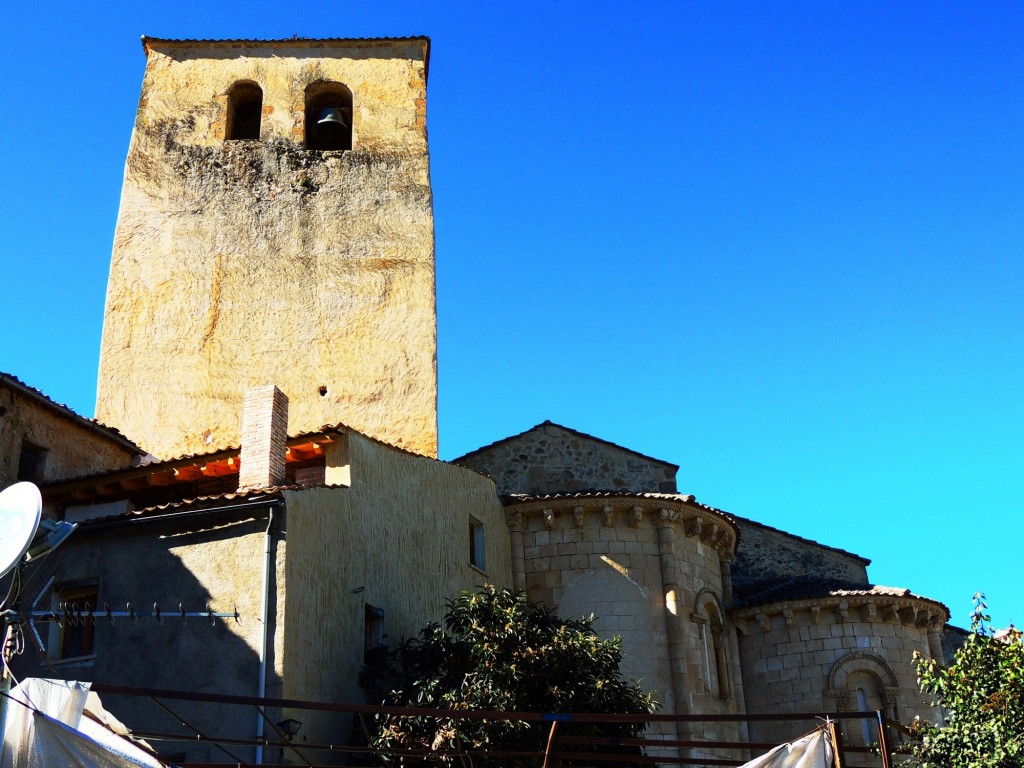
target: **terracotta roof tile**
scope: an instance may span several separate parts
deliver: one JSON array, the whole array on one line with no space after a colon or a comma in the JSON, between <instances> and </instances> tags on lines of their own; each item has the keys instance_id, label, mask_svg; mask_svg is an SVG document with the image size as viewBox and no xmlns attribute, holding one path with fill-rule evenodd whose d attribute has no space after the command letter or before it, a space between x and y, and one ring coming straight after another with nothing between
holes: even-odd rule
<instances>
[{"instance_id":1,"label":"terracotta roof tile","mask_svg":"<svg viewBox=\"0 0 1024 768\"><path fill-rule=\"evenodd\" d=\"M38 389L27 384L12 374L0 372L0 383L5 382L14 389L27 396L61 416L77 423L84 428L101 433L107 438L140 455L146 454L144 450L114 427L110 427L95 419L82 416L65 404L57 402Z\"/></svg>"},{"instance_id":2,"label":"terracotta roof tile","mask_svg":"<svg viewBox=\"0 0 1024 768\"><path fill-rule=\"evenodd\" d=\"M783 602L818 599L832 597L862 597L881 596L910 598L924 600L946 608L942 603L914 593L907 589L807 576L793 578L777 582L759 590L737 601L737 608L741 609Z\"/></svg>"},{"instance_id":3,"label":"terracotta roof tile","mask_svg":"<svg viewBox=\"0 0 1024 768\"><path fill-rule=\"evenodd\" d=\"M152 506L128 512L80 521L84 527L96 524L147 517L159 517L161 513L167 513L189 511L201 511L208 508L213 511L225 502L250 501L275 500L282 491L299 490L306 490L314 488L340 488L344 486L322 484L312 485L300 485L290 484L246 489L218 494L202 496Z\"/></svg>"},{"instance_id":4,"label":"terracotta roof tile","mask_svg":"<svg viewBox=\"0 0 1024 768\"><path fill-rule=\"evenodd\" d=\"M429 36L393 36L371 37L338 37L312 38L296 36L277 38L163 38L143 35L141 39L144 45L148 43L188 44L197 43L214 43L237 44L253 43L257 44L270 43L288 43L292 42L307 43L324 43L375 42L430 41Z\"/></svg>"},{"instance_id":5,"label":"terracotta roof tile","mask_svg":"<svg viewBox=\"0 0 1024 768\"><path fill-rule=\"evenodd\" d=\"M564 492L541 495L517 494L507 494L500 497L503 504L514 504L548 500L597 498L641 498L660 499L683 502L711 512L724 518L735 526L736 520L733 515L725 511L697 501L693 495L650 492L639 492L615 490L605 490L593 489L569 492Z\"/></svg>"}]
</instances>

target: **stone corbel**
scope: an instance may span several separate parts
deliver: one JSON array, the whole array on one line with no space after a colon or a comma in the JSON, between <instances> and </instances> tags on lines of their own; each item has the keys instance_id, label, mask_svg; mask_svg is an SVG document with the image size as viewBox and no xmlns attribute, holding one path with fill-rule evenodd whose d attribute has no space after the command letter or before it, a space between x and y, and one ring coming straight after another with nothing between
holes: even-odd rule
<instances>
[{"instance_id":1,"label":"stone corbel","mask_svg":"<svg viewBox=\"0 0 1024 768\"><path fill-rule=\"evenodd\" d=\"M579 528L583 527L584 521L584 508L580 506L581 507L575 507L573 512L574 518L574 527Z\"/></svg>"},{"instance_id":2,"label":"stone corbel","mask_svg":"<svg viewBox=\"0 0 1024 768\"><path fill-rule=\"evenodd\" d=\"M810 612L811 620L813 624L819 624L820 620L821 610L821 605L812 605L809 610Z\"/></svg>"},{"instance_id":3,"label":"stone corbel","mask_svg":"<svg viewBox=\"0 0 1024 768\"><path fill-rule=\"evenodd\" d=\"M554 529L554 513L553 509L547 508L542 510L542 513L545 525L547 529Z\"/></svg>"},{"instance_id":4,"label":"stone corbel","mask_svg":"<svg viewBox=\"0 0 1024 768\"><path fill-rule=\"evenodd\" d=\"M604 507L602 511L602 523L604 527L612 527L614 523L613 512L614 514L614 508L610 505Z\"/></svg>"},{"instance_id":5,"label":"stone corbel","mask_svg":"<svg viewBox=\"0 0 1024 768\"><path fill-rule=\"evenodd\" d=\"M639 527L643 519L643 508L638 506L632 508L631 512L630 523L631 527Z\"/></svg>"},{"instance_id":6,"label":"stone corbel","mask_svg":"<svg viewBox=\"0 0 1024 768\"><path fill-rule=\"evenodd\" d=\"M868 602L865 606L865 611L864 620L867 622L874 623L878 621L879 619L876 606L874 602Z\"/></svg>"},{"instance_id":7,"label":"stone corbel","mask_svg":"<svg viewBox=\"0 0 1024 768\"><path fill-rule=\"evenodd\" d=\"M761 628L763 632L769 632L771 629L771 623L770 616L764 613L756 613L755 618Z\"/></svg>"},{"instance_id":8,"label":"stone corbel","mask_svg":"<svg viewBox=\"0 0 1024 768\"><path fill-rule=\"evenodd\" d=\"M524 532L524 520L522 512L516 511L508 514L506 518L508 526L512 532L520 533Z\"/></svg>"},{"instance_id":9,"label":"stone corbel","mask_svg":"<svg viewBox=\"0 0 1024 768\"><path fill-rule=\"evenodd\" d=\"M719 526L717 523L712 523L708 526L702 528L701 535L701 540L708 544L713 545L718 534Z\"/></svg>"},{"instance_id":10,"label":"stone corbel","mask_svg":"<svg viewBox=\"0 0 1024 768\"><path fill-rule=\"evenodd\" d=\"M701 521L699 517L694 517L686 522L685 533L688 537L698 537L701 533Z\"/></svg>"},{"instance_id":11,"label":"stone corbel","mask_svg":"<svg viewBox=\"0 0 1024 768\"><path fill-rule=\"evenodd\" d=\"M836 608L836 618L838 623L845 623L849 621L849 606L847 601L840 601Z\"/></svg>"},{"instance_id":12,"label":"stone corbel","mask_svg":"<svg viewBox=\"0 0 1024 768\"><path fill-rule=\"evenodd\" d=\"M788 628L793 628L795 625L795 615L793 609L788 607L783 609L783 615L785 623Z\"/></svg>"}]
</instances>

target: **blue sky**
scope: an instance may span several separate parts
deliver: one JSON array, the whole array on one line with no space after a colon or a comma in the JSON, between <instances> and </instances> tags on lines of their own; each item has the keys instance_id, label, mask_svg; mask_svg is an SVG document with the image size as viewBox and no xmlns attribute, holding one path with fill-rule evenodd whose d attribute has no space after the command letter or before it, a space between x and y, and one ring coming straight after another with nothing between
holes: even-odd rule
<instances>
[{"instance_id":1,"label":"blue sky","mask_svg":"<svg viewBox=\"0 0 1024 768\"><path fill-rule=\"evenodd\" d=\"M996 624L1024 621L1018 550L1024 527L1023 301L1024 275L1024 19L1015 4L710 2L644 3L449 3L23 4L6 8L0 100L7 108L0 159L0 242L9 329L0 342L0 366L86 415L92 415L105 284L124 162L145 62L138 37L432 36L428 112L437 237L441 454L447 459L549 419L679 464L680 487L704 502L872 558L871 580L940 599L964 625L974 591L987 591Z\"/></svg>"}]
</instances>

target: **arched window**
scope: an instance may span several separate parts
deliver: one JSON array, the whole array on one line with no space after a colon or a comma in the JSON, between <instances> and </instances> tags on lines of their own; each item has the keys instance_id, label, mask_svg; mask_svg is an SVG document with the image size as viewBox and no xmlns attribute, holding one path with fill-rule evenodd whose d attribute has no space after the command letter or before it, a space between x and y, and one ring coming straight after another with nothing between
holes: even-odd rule
<instances>
[{"instance_id":1,"label":"arched window","mask_svg":"<svg viewBox=\"0 0 1024 768\"><path fill-rule=\"evenodd\" d=\"M697 595L694 613L690 616L699 626L706 689L708 693L724 700L731 699L731 694L728 655L726 646L727 636L720 599L708 589L703 589Z\"/></svg>"},{"instance_id":2,"label":"arched window","mask_svg":"<svg viewBox=\"0 0 1024 768\"><path fill-rule=\"evenodd\" d=\"M830 700L834 701L837 711L882 711L898 722L900 718L897 704L899 692L898 680L895 673L883 657L876 654L856 650L844 656L833 665L827 679L824 701L827 707ZM874 721L845 721L843 727L845 735L856 743L868 745L879 739Z\"/></svg>"},{"instance_id":3,"label":"arched window","mask_svg":"<svg viewBox=\"0 0 1024 768\"><path fill-rule=\"evenodd\" d=\"M252 141L259 140L260 135L263 95L262 89L255 83L251 81L239 81L232 86L228 93L227 116L225 134L225 140L245 140Z\"/></svg>"},{"instance_id":4,"label":"arched window","mask_svg":"<svg viewBox=\"0 0 1024 768\"><path fill-rule=\"evenodd\" d=\"M304 144L307 149L324 150L350 150L352 146L352 127L353 101L351 91L341 83L326 81L320 81L307 86L305 93Z\"/></svg>"},{"instance_id":5,"label":"arched window","mask_svg":"<svg viewBox=\"0 0 1024 768\"><path fill-rule=\"evenodd\" d=\"M850 673L846 679L846 687L854 701L857 710L866 711L885 710L884 692L882 683L874 673L863 669L859 669ZM862 745L867 746L878 740L877 731L875 724L867 720L861 720L860 737Z\"/></svg>"}]
</instances>

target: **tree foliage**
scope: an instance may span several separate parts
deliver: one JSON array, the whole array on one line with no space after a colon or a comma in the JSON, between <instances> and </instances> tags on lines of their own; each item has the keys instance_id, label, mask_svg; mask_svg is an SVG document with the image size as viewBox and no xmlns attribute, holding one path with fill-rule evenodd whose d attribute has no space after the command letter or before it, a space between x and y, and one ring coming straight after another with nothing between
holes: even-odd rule
<instances>
[{"instance_id":1,"label":"tree foliage","mask_svg":"<svg viewBox=\"0 0 1024 768\"><path fill-rule=\"evenodd\" d=\"M487 587L476 593L465 592L449 603L443 626L433 623L395 647L380 649L367 670L391 691L385 697L385 704L460 710L517 712L649 714L657 704L635 683L621 679L619 668L622 656L619 641L600 639L592 629L593 619L563 620L539 605L528 602L524 593ZM388 716L378 718L375 743L378 748L520 750L544 750L550 725L541 723ZM572 723L561 726L559 733L627 737L641 734L644 724L595 725ZM500 765L527 764L505 758Z\"/></svg>"},{"instance_id":2,"label":"tree foliage","mask_svg":"<svg viewBox=\"0 0 1024 768\"><path fill-rule=\"evenodd\" d=\"M920 656L916 658L917 671L922 690L934 696L936 704L942 707L945 722L933 724L917 721L915 734L920 740L913 751L919 765L925 768L1019 768L1024 765L1024 640L1021 633L1011 627L1008 633L997 636L990 626L983 594L976 595L970 635L949 666L943 666L934 660Z\"/></svg>"}]
</instances>

